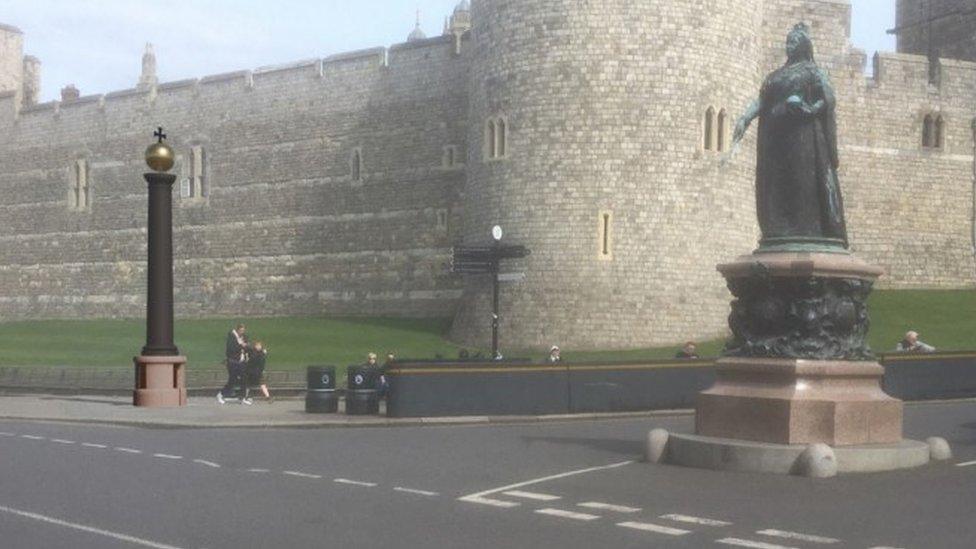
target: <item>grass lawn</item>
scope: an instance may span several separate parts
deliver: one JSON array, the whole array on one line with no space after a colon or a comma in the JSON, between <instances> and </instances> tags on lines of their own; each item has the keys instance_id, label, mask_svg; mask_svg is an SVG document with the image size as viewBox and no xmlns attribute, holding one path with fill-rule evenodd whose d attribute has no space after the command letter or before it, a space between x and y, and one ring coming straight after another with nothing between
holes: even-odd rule
<instances>
[{"instance_id":1,"label":"grass lawn","mask_svg":"<svg viewBox=\"0 0 976 549\"><path fill-rule=\"evenodd\" d=\"M456 357L459 347L444 338L450 324L450 319L337 319L289 317L245 319L251 339L263 339L270 350L268 362L270 370L299 369L316 364L345 365L362 362L368 351L379 353L381 362L387 350L402 358ZM0 365L30 366L131 367L131 360L144 343L144 321L140 319L123 320L77 320L14 322L0 323ZM976 291L889 291L874 291L869 302L872 324L868 340L876 352L891 351L907 329L917 330L924 341L942 350L976 350ZM237 318L177 320L176 340L181 351L188 356L192 368L219 368L223 357L224 338ZM564 349L563 358L571 361L671 358L678 347L677 343L659 348L616 351L576 352ZM716 356L721 349L723 340L699 342L699 351L704 356ZM531 352L506 352L506 356L528 356L540 360L545 351L536 350Z\"/></svg>"}]
</instances>

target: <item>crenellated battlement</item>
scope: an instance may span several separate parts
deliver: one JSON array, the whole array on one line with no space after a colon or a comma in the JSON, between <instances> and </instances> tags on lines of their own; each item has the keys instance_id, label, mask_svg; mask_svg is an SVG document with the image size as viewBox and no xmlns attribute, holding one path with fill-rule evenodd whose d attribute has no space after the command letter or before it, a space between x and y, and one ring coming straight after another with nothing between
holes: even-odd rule
<instances>
[{"instance_id":1,"label":"crenellated battlement","mask_svg":"<svg viewBox=\"0 0 976 549\"><path fill-rule=\"evenodd\" d=\"M169 82L164 82L149 88L132 88L85 96L70 102L50 101L23 108L17 107L14 92L0 94L0 109L7 114L0 116L0 127L9 123L31 124L36 117L66 115L72 112L94 109L104 112L120 107L129 108L134 98L141 99L150 106L160 101L169 101L181 98L207 97L212 94L223 94L286 86L297 81L322 80L324 85L334 88L355 84L360 79L384 76L392 78L411 78L410 71L430 71L437 74L439 64L455 64L462 58L455 53L455 38L451 36L440 36L406 43L335 54L325 57L260 67L252 70L240 70Z\"/></svg>"}]
</instances>

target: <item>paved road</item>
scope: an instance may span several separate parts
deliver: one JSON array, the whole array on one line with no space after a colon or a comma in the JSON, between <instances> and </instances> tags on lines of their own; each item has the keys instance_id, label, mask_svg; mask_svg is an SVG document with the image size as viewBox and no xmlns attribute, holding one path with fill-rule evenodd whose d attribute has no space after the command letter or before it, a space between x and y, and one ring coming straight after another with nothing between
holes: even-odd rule
<instances>
[{"instance_id":1,"label":"paved road","mask_svg":"<svg viewBox=\"0 0 976 549\"><path fill-rule=\"evenodd\" d=\"M770 549L831 547L972 548L976 535L972 512L976 502L976 465L959 465L976 459L976 403L912 405L906 409L906 430L911 437L946 436L955 448L956 460L920 470L818 480L749 474L731 474L638 463L644 434L654 426L689 431L691 417L496 426L243 430L163 430L0 421L0 548L90 548L141 547L191 549L270 547L524 547L536 549L550 547L749 547Z\"/></svg>"}]
</instances>

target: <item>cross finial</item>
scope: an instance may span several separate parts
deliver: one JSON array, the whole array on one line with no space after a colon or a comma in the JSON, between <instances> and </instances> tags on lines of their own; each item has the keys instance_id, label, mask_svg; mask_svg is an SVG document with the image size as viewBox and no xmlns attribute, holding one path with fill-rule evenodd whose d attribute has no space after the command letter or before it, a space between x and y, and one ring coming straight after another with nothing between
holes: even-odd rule
<instances>
[{"instance_id":1,"label":"cross finial","mask_svg":"<svg viewBox=\"0 0 976 549\"><path fill-rule=\"evenodd\" d=\"M416 27L419 28L420 28L420 17L421 13L419 8L418 7L416 14Z\"/></svg>"},{"instance_id":2,"label":"cross finial","mask_svg":"<svg viewBox=\"0 0 976 549\"><path fill-rule=\"evenodd\" d=\"M167 137L165 133L163 133L163 129L160 125L156 130L153 135L158 138L158 143L162 143Z\"/></svg>"}]
</instances>

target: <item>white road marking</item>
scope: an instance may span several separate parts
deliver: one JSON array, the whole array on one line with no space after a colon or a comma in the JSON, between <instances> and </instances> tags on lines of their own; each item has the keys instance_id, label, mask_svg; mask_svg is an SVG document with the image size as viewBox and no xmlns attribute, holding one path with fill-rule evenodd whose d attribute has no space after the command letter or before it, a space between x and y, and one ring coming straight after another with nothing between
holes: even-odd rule
<instances>
[{"instance_id":1,"label":"white road marking","mask_svg":"<svg viewBox=\"0 0 976 549\"><path fill-rule=\"evenodd\" d=\"M799 548L778 545L755 541L736 538L726 538L715 541L716 543L756 549L797 549Z\"/></svg>"},{"instance_id":2,"label":"white road marking","mask_svg":"<svg viewBox=\"0 0 976 549\"><path fill-rule=\"evenodd\" d=\"M660 518L673 521L708 526L714 526L718 527L731 525L733 523L730 522L713 519L690 516L678 514L667 514L665 515L661 515Z\"/></svg>"},{"instance_id":3,"label":"white road marking","mask_svg":"<svg viewBox=\"0 0 976 549\"><path fill-rule=\"evenodd\" d=\"M15 433L4 432L0 432L0 436L2 436L11 437L16 436Z\"/></svg>"},{"instance_id":4,"label":"white road marking","mask_svg":"<svg viewBox=\"0 0 976 549\"><path fill-rule=\"evenodd\" d=\"M321 475L311 474L293 471L284 471L283 474L296 477L316 479L321 479L322 477Z\"/></svg>"},{"instance_id":5,"label":"white road marking","mask_svg":"<svg viewBox=\"0 0 976 549\"><path fill-rule=\"evenodd\" d=\"M152 456L163 459L178 460L183 459L183 456L173 455L160 453L156 453Z\"/></svg>"},{"instance_id":6,"label":"white road marking","mask_svg":"<svg viewBox=\"0 0 976 549\"><path fill-rule=\"evenodd\" d=\"M536 513L582 521L592 521L600 518L600 516L591 514L581 513L550 508L545 508L543 509L539 509L535 511Z\"/></svg>"},{"instance_id":7,"label":"white road marking","mask_svg":"<svg viewBox=\"0 0 976 549\"><path fill-rule=\"evenodd\" d=\"M780 530L772 529L765 529L767 530L756 531L757 534L788 539L793 539L812 543L829 544L839 543L841 540L832 538Z\"/></svg>"},{"instance_id":8,"label":"white road marking","mask_svg":"<svg viewBox=\"0 0 976 549\"><path fill-rule=\"evenodd\" d=\"M115 450L126 453L135 454L140 454L143 452L140 450L130 448L120 447L116 447Z\"/></svg>"},{"instance_id":9,"label":"white road marking","mask_svg":"<svg viewBox=\"0 0 976 549\"><path fill-rule=\"evenodd\" d=\"M603 466L599 466L566 472L526 481L459 497L458 500L494 505L486 501L498 501L483 497L489 495L516 489L535 484L567 477L591 472L612 469L632 464L636 462L632 460ZM519 504L511 502L501 502L512 505L495 505L501 507L512 507Z\"/></svg>"},{"instance_id":10,"label":"white road marking","mask_svg":"<svg viewBox=\"0 0 976 549\"><path fill-rule=\"evenodd\" d=\"M182 549L176 546L169 545L135 537L128 535L70 522L34 513L2 506L0 506L0 512L3 512L59 526L95 534L122 541L155 549Z\"/></svg>"},{"instance_id":11,"label":"white road marking","mask_svg":"<svg viewBox=\"0 0 976 549\"><path fill-rule=\"evenodd\" d=\"M366 487L374 487L378 485L375 483L359 481L342 478L336 478L332 480L336 483L352 485Z\"/></svg>"},{"instance_id":12,"label":"white road marking","mask_svg":"<svg viewBox=\"0 0 976 549\"><path fill-rule=\"evenodd\" d=\"M689 530L680 529L671 527L662 526L650 523L634 522L622 522L617 524L617 526L627 528L675 536L685 535L691 533Z\"/></svg>"},{"instance_id":13,"label":"white road marking","mask_svg":"<svg viewBox=\"0 0 976 549\"><path fill-rule=\"evenodd\" d=\"M554 501L562 498L561 497L547 494L514 490L503 492L503 495L539 501Z\"/></svg>"},{"instance_id":14,"label":"white road marking","mask_svg":"<svg viewBox=\"0 0 976 549\"><path fill-rule=\"evenodd\" d=\"M964 467L969 466L976 465L976 461L967 461L969 462L965 462L954 464L958 467Z\"/></svg>"},{"instance_id":15,"label":"white road marking","mask_svg":"<svg viewBox=\"0 0 976 549\"><path fill-rule=\"evenodd\" d=\"M63 444L75 444L75 441L68 440L62 439L51 439L51 442Z\"/></svg>"},{"instance_id":16,"label":"white road marking","mask_svg":"<svg viewBox=\"0 0 976 549\"><path fill-rule=\"evenodd\" d=\"M218 464L214 462L209 461L200 459L194 459L193 461L196 463L204 465L213 468L219 468L222 467Z\"/></svg>"},{"instance_id":17,"label":"white road marking","mask_svg":"<svg viewBox=\"0 0 976 549\"><path fill-rule=\"evenodd\" d=\"M640 512L641 508L630 507L600 502L585 502L583 503L579 503L578 506L586 508L616 512L623 513L633 513Z\"/></svg>"},{"instance_id":18,"label":"white road marking","mask_svg":"<svg viewBox=\"0 0 976 549\"><path fill-rule=\"evenodd\" d=\"M393 490L395 491L426 496L439 496L440 494L436 492L414 489L407 488L401 487L394 487Z\"/></svg>"},{"instance_id":19,"label":"white road marking","mask_svg":"<svg viewBox=\"0 0 976 549\"><path fill-rule=\"evenodd\" d=\"M256 473L267 473L271 471L269 469L259 468L250 468L246 470L247 472Z\"/></svg>"},{"instance_id":20,"label":"white road marking","mask_svg":"<svg viewBox=\"0 0 976 549\"><path fill-rule=\"evenodd\" d=\"M497 507L504 508L510 508L519 506L520 503L481 497L475 497L467 496L463 498L459 498L460 501L471 503L475 503Z\"/></svg>"},{"instance_id":21,"label":"white road marking","mask_svg":"<svg viewBox=\"0 0 976 549\"><path fill-rule=\"evenodd\" d=\"M82 446L92 448L96 448L103 449L107 448L107 446L102 444L88 443L82 443Z\"/></svg>"},{"instance_id":22,"label":"white road marking","mask_svg":"<svg viewBox=\"0 0 976 549\"><path fill-rule=\"evenodd\" d=\"M42 436L30 435L21 435L22 438L33 440L43 440L46 438Z\"/></svg>"}]
</instances>

